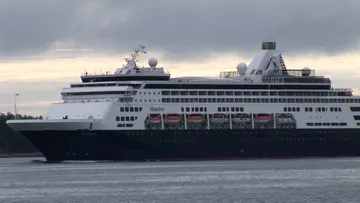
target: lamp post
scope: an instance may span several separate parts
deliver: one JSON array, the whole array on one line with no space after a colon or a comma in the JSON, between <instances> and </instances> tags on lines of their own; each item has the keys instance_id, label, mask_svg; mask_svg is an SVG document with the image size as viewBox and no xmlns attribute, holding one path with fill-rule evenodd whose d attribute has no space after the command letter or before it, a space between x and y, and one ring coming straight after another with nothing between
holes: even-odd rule
<instances>
[{"instance_id":1,"label":"lamp post","mask_svg":"<svg viewBox=\"0 0 360 203\"><path fill-rule=\"evenodd\" d=\"M20 95L19 94L15 92L14 95L14 110L15 116L14 114L15 117L15 121L17 118L17 112L16 101L16 97Z\"/></svg>"}]
</instances>

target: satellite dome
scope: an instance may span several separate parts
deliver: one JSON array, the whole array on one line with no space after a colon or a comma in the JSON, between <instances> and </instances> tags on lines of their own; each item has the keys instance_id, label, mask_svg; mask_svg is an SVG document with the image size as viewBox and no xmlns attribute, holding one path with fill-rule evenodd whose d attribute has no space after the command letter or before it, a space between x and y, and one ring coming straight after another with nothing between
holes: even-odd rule
<instances>
[{"instance_id":1,"label":"satellite dome","mask_svg":"<svg viewBox=\"0 0 360 203\"><path fill-rule=\"evenodd\" d=\"M302 70L302 76L308 76L312 73L311 72L310 68L306 67L305 66Z\"/></svg>"},{"instance_id":2,"label":"satellite dome","mask_svg":"<svg viewBox=\"0 0 360 203\"><path fill-rule=\"evenodd\" d=\"M244 63L239 63L237 66L237 71L241 74L239 75L244 75L247 69L247 65Z\"/></svg>"},{"instance_id":3,"label":"satellite dome","mask_svg":"<svg viewBox=\"0 0 360 203\"><path fill-rule=\"evenodd\" d=\"M156 67L157 63L158 65L158 60L157 59L152 57L152 59L151 57L148 61L149 66L152 67Z\"/></svg>"}]
</instances>

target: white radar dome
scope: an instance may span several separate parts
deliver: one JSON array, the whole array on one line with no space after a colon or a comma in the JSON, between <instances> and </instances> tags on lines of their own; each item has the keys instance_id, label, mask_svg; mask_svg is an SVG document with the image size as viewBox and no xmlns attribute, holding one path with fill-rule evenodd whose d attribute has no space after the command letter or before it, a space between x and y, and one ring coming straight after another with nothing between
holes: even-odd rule
<instances>
[{"instance_id":1,"label":"white radar dome","mask_svg":"<svg viewBox=\"0 0 360 203\"><path fill-rule=\"evenodd\" d=\"M241 74L239 75L244 75L247 69L247 65L244 63L239 63L237 66L237 71Z\"/></svg>"},{"instance_id":2,"label":"white radar dome","mask_svg":"<svg viewBox=\"0 0 360 203\"><path fill-rule=\"evenodd\" d=\"M310 68L306 67L305 66L302 70L302 76L308 76L312 73L311 72Z\"/></svg>"},{"instance_id":3,"label":"white radar dome","mask_svg":"<svg viewBox=\"0 0 360 203\"><path fill-rule=\"evenodd\" d=\"M158 60L157 59L152 57L152 59L151 57L148 61L149 66L152 67L156 67L157 63L158 65Z\"/></svg>"}]
</instances>

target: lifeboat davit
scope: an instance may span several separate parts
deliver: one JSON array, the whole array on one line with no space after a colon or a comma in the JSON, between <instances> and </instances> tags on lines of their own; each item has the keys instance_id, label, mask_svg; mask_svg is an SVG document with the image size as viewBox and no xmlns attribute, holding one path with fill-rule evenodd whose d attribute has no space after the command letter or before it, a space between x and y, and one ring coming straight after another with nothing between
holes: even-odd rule
<instances>
[{"instance_id":1,"label":"lifeboat davit","mask_svg":"<svg viewBox=\"0 0 360 203\"><path fill-rule=\"evenodd\" d=\"M251 122L251 118L250 115L246 114L237 114L235 115L234 115L232 119L234 123L235 122L236 123L240 123Z\"/></svg>"},{"instance_id":2,"label":"lifeboat davit","mask_svg":"<svg viewBox=\"0 0 360 203\"><path fill-rule=\"evenodd\" d=\"M176 115L172 114L168 114L170 115L165 115L164 118L164 122L169 123L176 123L180 122L181 118L180 119L180 115L174 114Z\"/></svg>"},{"instance_id":3,"label":"lifeboat davit","mask_svg":"<svg viewBox=\"0 0 360 203\"><path fill-rule=\"evenodd\" d=\"M270 119L270 115L268 114L257 114L255 117L255 121L258 122L268 122Z\"/></svg>"},{"instance_id":4,"label":"lifeboat davit","mask_svg":"<svg viewBox=\"0 0 360 203\"><path fill-rule=\"evenodd\" d=\"M203 122L204 118L203 115L191 115L187 116L187 121L191 123L199 123Z\"/></svg>"},{"instance_id":5,"label":"lifeboat davit","mask_svg":"<svg viewBox=\"0 0 360 203\"><path fill-rule=\"evenodd\" d=\"M148 122L150 123L157 124L161 123L161 115L159 114L155 114L157 115L149 115L148 118Z\"/></svg>"},{"instance_id":6,"label":"lifeboat davit","mask_svg":"<svg viewBox=\"0 0 360 203\"><path fill-rule=\"evenodd\" d=\"M228 122L229 120L226 116L225 114L214 114L211 119L211 122L216 123L221 123Z\"/></svg>"}]
</instances>

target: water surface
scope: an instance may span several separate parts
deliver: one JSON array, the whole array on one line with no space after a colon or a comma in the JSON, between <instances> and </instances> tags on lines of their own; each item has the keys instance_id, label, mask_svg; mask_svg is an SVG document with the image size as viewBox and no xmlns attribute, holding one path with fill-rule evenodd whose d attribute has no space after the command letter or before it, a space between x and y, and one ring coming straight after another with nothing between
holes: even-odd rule
<instances>
[{"instance_id":1,"label":"water surface","mask_svg":"<svg viewBox=\"0 0 360 203\"><path fill-rule=\"evenodd\" d=\"M237 202L246 203L251 202L274 203L285 202L289 203L302 202L316 203L320 202L333 203L337 202L344 203L360 202L360 158L314 159L262 160L218 161L171 162L152 162L84 163L72 163L48 164L31 161L35 159L40 160L42 158L1 158L0 163L0 202L35 202L39 203L64 202L70 203L81 202L104 202L108 203L117 202L142 202L146 203L159 202L187 202L191 203L200 202Z\"/></svg>"}]
</instances>

